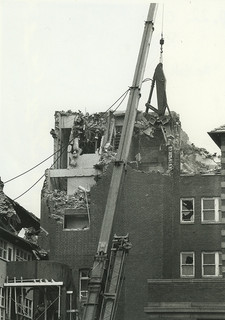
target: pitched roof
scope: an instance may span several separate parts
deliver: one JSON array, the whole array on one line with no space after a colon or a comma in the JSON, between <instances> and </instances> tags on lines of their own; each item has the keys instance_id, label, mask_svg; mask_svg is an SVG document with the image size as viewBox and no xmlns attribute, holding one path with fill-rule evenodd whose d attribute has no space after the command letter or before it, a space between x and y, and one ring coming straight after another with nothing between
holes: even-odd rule
<instances>
[{"instance_id":1,"label":"pitched roof","mask_svg":"<svg viewBox=\"0 0 225 320\"><path fill-rule=\"evenodd\" d=\"M220 149L221 147L221 134L225 133L225 125L223 125L207 133L209 134L209 135L212 139L217 145Z\"/></svg>"}]
</instances>

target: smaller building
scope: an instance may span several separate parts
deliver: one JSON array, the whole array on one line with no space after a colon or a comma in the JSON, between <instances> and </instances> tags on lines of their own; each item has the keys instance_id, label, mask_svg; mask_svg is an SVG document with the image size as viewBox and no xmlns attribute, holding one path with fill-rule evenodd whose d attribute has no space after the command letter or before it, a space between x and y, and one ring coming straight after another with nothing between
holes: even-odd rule
<instances>
[{"instance_id":1,"label":"smaller building","mask_svg":"<svg viewBox=\"0 0 225 320\"><path fill-rule=\"evenodd\" d=\"M43 233L48 234L44 229L40 227L40 220L34 215L4 194L3 189L4 185L0 180L0 320L44 319L76 319L75 290L70 269L67 265L48 260L48 256L47 251L41 249L37 242L38 234ZM24 237L19 236L23 230Z\"/></svg>"}]
</instances>

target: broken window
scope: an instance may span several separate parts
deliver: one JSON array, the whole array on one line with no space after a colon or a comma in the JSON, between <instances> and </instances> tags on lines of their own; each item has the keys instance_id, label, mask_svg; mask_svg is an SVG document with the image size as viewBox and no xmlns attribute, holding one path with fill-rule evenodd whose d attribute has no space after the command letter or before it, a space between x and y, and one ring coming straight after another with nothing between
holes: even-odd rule
<instances>
[{"instance_id":1,"label":"broken window","mask_svg":"<svg viewBox=\"0 0 225 320\"><path fill-rule=\"evenodd\" d=\"M88 290L89 273L89 269L82 269L81 271L80 269L79 286L79 298L80 302L85 302L87 300Z\"/></svg>"},{"instance_id":2,"label":"broken window","mask_svg":"<svg viewBox=\"0 0 225 320\"><path fill-rule=\"evenodd\" d=\"M182 252L180 255L180 273L181 277L194 277L195 271L195 265L194 256L194 252Z\"/></svg>"},{"instance_id":3,"label":"broken window","mask_svg":"<svg viewBox=\"0 0 225 320\"><path fill-rule=\"evenodd\" d=\"M89 220L89 211L88 213L85 209L84 211L73 209L68 209L70 208L66 209L65 210L64 218L64 222L63 226L64 230L85 230L89 229L90 225Z\"/></svg>"},{"instance_id":4,"label":"broken window","mask_svg":"<svg viewBox=\"0 0 225 320\"><path fill-rule=\"evenodd\" d=\"M216 222L220 222L221 220L221 202L220 198L216 197L212 198L203 198L201 199L202 217L202 222L207 223Z\"/></svg>"},{"instance_id":5,"label":"broken window","mask_svg":"<svg viewBox=\"0 0 225 320\"><path fill-rule=\"evenodd\" d=\"M222 254L219 252L203 252L202 255L202 275L203 277L207 277L222 276Z\"/></svg>"},{"instance_id":6,"label":"broken window","mask_svg":"<svg viewBox=\"0 0 225 320\"><path fill-rule=\"evenodd\" d=\"M192 198L184 198L180 200L180 221L183 223L187 223L194 222L194 199Z\"/></svg>"}]
</instances>

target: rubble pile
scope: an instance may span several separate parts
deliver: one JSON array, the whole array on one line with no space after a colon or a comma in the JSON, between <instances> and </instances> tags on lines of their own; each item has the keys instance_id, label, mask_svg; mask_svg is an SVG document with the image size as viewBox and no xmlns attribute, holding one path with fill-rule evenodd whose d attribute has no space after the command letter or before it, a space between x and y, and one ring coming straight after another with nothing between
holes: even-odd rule
<instances>
[{"instance_id":1,"label":"rubble pile","mask_svg":"<svg viewBox=\"0 0 225 320\"><path fill-rule=\"evenodd\" d=\"M68 152L76 152L80 154L86 153L90 153L95 152L96 148L100 148L101 143L101 139L104 134L106 127L107 120L104 113L97 113L91 114L87 113L85 114L80 111L72 114L75 116L73 125L71 129L70 139L71 150ZM74 139L79 139L79 146L77 146L80 150L76 150L76 144L74 144Z\"/></svg>"},{"instance_id":2,"label":"rubble pile","mask_svg":"<svg viewBox=\"0 0 225 320\"><path fill-rule=\"evenodd\" d=\"M25 234L24 232L24 237L23 237L24 239L37 245L38 243L38 235L40 232L40 230L36 231L34 227L30 227L28 228L24 228Z\"/></svg>"},{"instance_id":3,"label":"rubble pile","mask_svg":"<svg viewBox=\"0 0 225 320\"><path fill-rule=\"evenodd\" d=\"M186 134L185 135L184 131L181 137L180 160L180 169L182 174L208 174L212 173L213 174L220 173L221 166L220 161L220 156L217 156L217 153L211 154L204 148L202 148L196 147L192 142L191 144ZM182 137L186 137L183 140Z\"/></svg>"},{"instance_id":4,"label":"rubble pile","mask_svg":"<svg viewBox=\"0 0 225 320\"><path fill-rule=\"evenodd\" d=\"M90 192L85 192L82 190L78 190L72 195L67 195L66 191L54 190L53 192L49 192L47 197L47 201L48 205L52 208L52 211L50 217L55 219L57 222L62 223L63 221L63 217L65 209L75 209L80 210L84 209L87 210L87 207L90 203Z\"/></svg>"},{"instance_id":5,"label":"rubble pile","mask_svg":"<svg viewBox=\"0 0 225 320\"><path fill-rule=\"evenodd\" d=\"M155 122L156 121L154 117L152 117L147 120L142 111L137 114L137 117L134 126L134 136L139 135L145 134L151 137L155 137L154 136L155 127L153 125Z\"/></svg>"},{"instance_id":6,"label":"rubble pile","mask_svg":"<svg viewBox=\"0 0 225 320\"><path fill-rule=\"evenodd\" d=\"M177 133L177 127L181 125L180 124L179 115L175 112L173 111L169 113L171 114L165 114L167 115L160 116L154 112L148 113L138 112L134 127L134 135L136 135L140 134L140 135L144 134L152 138L154 138L154 134L156 130L157 127L162 127L167 126L171 127L171 123L172 124L173 130L173 134Z\"/></svg>"},{"instance_id":7,"label":"rubble pile","mask_svg":"<svg viewBox=\"0 0 225 320\"><path fill-rule=\"evenodd\" d=\"M3 189L4 185L2 181L0 181L0 226L7 230L17 234L21 227L20 228L21 221L12 203L8 197L4 194Z\"/></svg>"},{"instance_id":8,"label":"rubble pile","mask_svg":"<svg viewBox=\"0 0 225 320\"><path fill-rule=\"evenodd\" d=\"M101 155L100 159L98 163L94 165L94 168L103 172L104 173L107 169L108 165L112 162L116 160L116 153L113 151L111 146L107 147L109 148L104 148L104 149Z\"/></svg>"},{"instance_id":9,"label":"rubble pile","mask_svg":"<svg viewBox=\"0 0 225 320\"><path fill-rule=\"evenodd\" d=\"M77 137L81 140L81 144L89 141L93 142L104 134L105 129L106 121L103 115L105 114L101 113L97 113L89 115L89 113L84 114L80 111L75 113L74 123L72 128L73 138Z\"/></svg>"}]
</instances>

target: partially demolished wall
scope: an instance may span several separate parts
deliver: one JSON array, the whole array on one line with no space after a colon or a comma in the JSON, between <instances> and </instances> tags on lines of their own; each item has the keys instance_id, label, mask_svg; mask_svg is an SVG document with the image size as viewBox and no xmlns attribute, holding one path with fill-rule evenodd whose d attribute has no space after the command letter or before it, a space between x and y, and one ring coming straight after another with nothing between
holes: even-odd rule
<instances>
[{"instance_id":1,"label":"partially demolished wall","mask_svg":"<svg viewBox=\"0 0 225 320\"><path fill-rule=\"evenodd\" d=\"M186 133L182 131L180 122L179 115L174 112L161 116L153 112L150 113L138 112L135 123L131 148L128 165L135 170L141 171L145 173L155 172L165 175L170 175L175 172L179 174L218 174L220 169L219 159L216 155L212 155L203 148L198 148L191 144ZM82 154L98 154L98 160L93 166L96 172L92 173L96 182L105 174L110 163L115 162L118 143L121 135L124 113L96 113L92 115L75 112L69 111L55 112L55 129L51 131L54 141L55 149L62 151L62 145L67 152L66 168L70 170L77 168L84 173L87 169L82 161ZM66 186L67 178L51 178L54 183L50 183L50 179L47 172L47 176L42 193L42 197L50 209L49 217L55 220L60 224L64 224L65 220L65 212L71 212L72 209L78 212L84 212L88 213L90 202L90 189L76 187L70 195ZM54 167L60 170L60 163L57 158L54 161L59 163ZM67 141L63 132L64 127L67 132ZM83 230L87 229L79 226L78 229ZM75 175L72 179L77 179Z\"/></svg>"},{"instance_id":2,"label":"partially demolished wall","mask_svg":"<svg viewBox=\"0 0 225 320\"><path fill-rule=\"evenodd\" d=\"M206 148L201 148L196 146L190 142L188 137L186 133L182 130L181 135L180 160L180 166L181 174L220 174L221 166L221 159L220 155L215 154L217 153L212 154L205 149Z\"/></svg>"}]
</instances>

